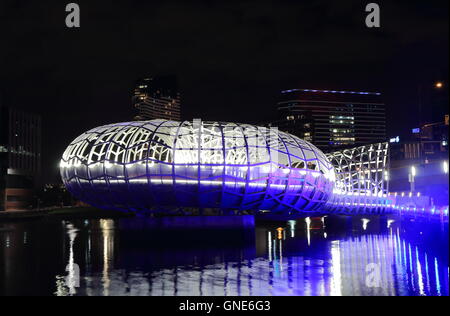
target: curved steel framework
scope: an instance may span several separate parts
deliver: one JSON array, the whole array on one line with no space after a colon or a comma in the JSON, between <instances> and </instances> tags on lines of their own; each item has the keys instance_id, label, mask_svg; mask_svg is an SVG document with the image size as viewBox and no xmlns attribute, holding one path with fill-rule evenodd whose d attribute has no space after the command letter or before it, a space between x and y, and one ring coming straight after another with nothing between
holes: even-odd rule
<instances>
[{"instance_id":1,"label":"curved steel framework","mask_svg":"<svg viewBox=\"0 0 450 316\"><path fill-rule=\"evenodd\" d=\"M388 168L389 143L379 143L374 144L348 149L327 154L328 158L333 165L336 171L336 181L332 199L331 198L327 206L332 210L345 213L379 213L384 212L391 206L392 202L388 197Z\"/></svg>"},{"instance_id":2,"label":"curved steel framework","mask_svg":"<svg viewBox=\"0 0 450 316\"><path fill-rule=\"evenodd\" d=\"M294 136L272 129L243 124L194 121L177 122L164 120L147 121L112 124L92 129L75 139L65 151L61 163L61 173L64 183L70 192L82 201L101 208L138 211L146 211L168 207L193 207L282 212L296 211L315 212L328 201L333 191L335 180L334 168L325 155L313 145Z\"/></svg>"}]
</instances>

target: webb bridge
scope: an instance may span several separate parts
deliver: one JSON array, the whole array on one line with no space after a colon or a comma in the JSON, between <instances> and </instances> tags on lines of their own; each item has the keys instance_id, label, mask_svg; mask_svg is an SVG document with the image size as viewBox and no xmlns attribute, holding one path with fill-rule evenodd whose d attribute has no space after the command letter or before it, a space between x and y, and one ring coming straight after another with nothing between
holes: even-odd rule
<instances>
[{"instance_id":1,"label":"webb bridge","mask_svg":"<svg viewBox=\"0 0 450 316\"><path fill-rule=\"evenodd\" d=\"M312 144L295 136L270 128L235 123L192 121L179 122L163 120L117 123L95 128L84 133L75 139L64 152L60 165L61 175L66 188L77 198L84 202L99 208L141 213L175 213L181 210L213 208L229 213L273 214L295 216L338 214L354 215L377 214L395 214L409 212L433 215L438 212L430 206L419 208L414 204L412 196L400 198L389 193L389 143L378 143L325 154Z\"/></svg>"}]
</instances>

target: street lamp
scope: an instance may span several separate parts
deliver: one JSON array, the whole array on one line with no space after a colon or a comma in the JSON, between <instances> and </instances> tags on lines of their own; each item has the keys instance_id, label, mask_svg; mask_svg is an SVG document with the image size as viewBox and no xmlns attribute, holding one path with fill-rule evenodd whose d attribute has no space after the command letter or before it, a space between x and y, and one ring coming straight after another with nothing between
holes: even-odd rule
<instances>
[{"instance_id":1,"label":"street lamp","mask_svg":"<svg viewBox=\"0 0 450 316\"><path fill-rule=\"evenodd\" d=\"M422 111L423 103L422 105L423 99L423 93L426 92L431 89L431 85L429 81L427 84L419 84L417 87L418 104L419 120L419 126L422 126ZM444 88L444 82L440 81L436 81L433 85L434 89L439 89L439 90ZM425 87L426 91L423 91Z\"/></svg>"}]
</instances>

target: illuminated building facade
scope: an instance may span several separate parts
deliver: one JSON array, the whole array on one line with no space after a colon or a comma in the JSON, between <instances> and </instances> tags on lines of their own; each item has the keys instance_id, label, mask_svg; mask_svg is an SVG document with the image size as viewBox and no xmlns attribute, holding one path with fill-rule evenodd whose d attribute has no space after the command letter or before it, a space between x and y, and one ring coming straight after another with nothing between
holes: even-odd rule
<instances>
[{"instance_id":1,"label":"illuminated building facade","mask_svg":"<svg viewBox=\"0 0 450 316\"><path fill-rule=\"evenodd\" d=\"M177 85L177 81L175 76L155 76L138 80L135 87L132 101L133 105L137 111L136 120L142 120L163 119L179 121L181 119L180 100L180 96Z\"/></svg>"},{"instance_id":2,"label":"illuminated building facade","mask_svg":"<svg viewBox=\"0 0 450 316\"><path fill-rule=\"evenodd\" d=\"M322 150L332 150L336 148L346 148L363 145L382 142L386 141L386 121L385 106L382 101L380 93L347 91L300 89L281 91L281 97L277 107L279 119L270 125L277 126L282 130L290 133L312 143Z\"/></svg>"},{"instance_id":3,"label":"illuminated building facade","mask_svg":"<svg viewBox=\"0 0 450 316\"><path fill-rule=\"evenodd\" d=\"M0 106L0 211L18 210L26 208L30 205L36 176L40 173L41 144L41 121L39 116L33 114L27 113L8 107Z\"/></svg>"}]
</instances>

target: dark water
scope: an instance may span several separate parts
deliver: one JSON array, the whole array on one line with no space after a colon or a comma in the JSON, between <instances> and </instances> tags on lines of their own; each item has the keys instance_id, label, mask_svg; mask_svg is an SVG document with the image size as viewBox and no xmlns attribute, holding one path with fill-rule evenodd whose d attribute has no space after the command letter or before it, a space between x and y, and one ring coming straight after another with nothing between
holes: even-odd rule
<instances>
[{"instance_id":1,"label":"dark water","mask_svg":"<svg viewBox=\"0 0 450 316\"><path fill-rule=\"evenodd\" d=\"M0 295L234 295L441 295L448 295L449 266L448 261L448 232L442 232L439 225L404 224L379 222L376 218L365 224L361 219L317 219L270 223L257 223L254 229L178 229L165 227L160 223L152 223L151 229L138 229L141 219L64 220L50 219L16 223L0 223Z\"/></svg>"}]
</instances>

